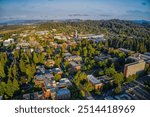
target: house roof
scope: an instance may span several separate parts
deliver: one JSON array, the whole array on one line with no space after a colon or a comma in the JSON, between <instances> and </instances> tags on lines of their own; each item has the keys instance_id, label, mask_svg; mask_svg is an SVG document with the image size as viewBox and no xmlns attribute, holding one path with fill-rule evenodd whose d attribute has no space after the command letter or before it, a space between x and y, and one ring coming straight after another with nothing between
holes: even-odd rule
<instances>
[{"instance_id":1,"label":"house roof","mask_svg":"<svg viewBox=\"0 0 150 117\"><path fill-rule=\"evenodd\" d=\"M89 80L94 84L99 84L100 82L101 81L97 79L92 75L88 75L87 78Z\"/></svg>"},{"instance_id":2,"label":"house roof","mask_svg":"<svg viewBox=\"0 0 150 117\"><path fill-rule=\"evenodd\" d=\"M59 89L57 92L57 97L59 95L63 95L70 94L70 90L69 90L65 88L61 88L63 89Z\"/></svg>"}]
</instances>

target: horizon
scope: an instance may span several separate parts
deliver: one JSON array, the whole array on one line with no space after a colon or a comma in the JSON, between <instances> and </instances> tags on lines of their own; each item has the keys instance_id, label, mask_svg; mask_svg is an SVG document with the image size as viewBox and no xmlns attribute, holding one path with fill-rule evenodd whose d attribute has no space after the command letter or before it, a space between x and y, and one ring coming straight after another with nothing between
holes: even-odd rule
<instances>
[{"instance_id":1,"label":"horizon","mask_svg":"<svg viewBox=\"0 0 150 117\"><path fill-rule=\"evenodd\" d=\"M90 20L108 20L112 19L129 20L145 20L150 21L150 10L149 12L150 6L150 1L148 0L128 0L124 1L120 0L75 0L77 1L71 0L20 0L0 0L0 11L1 9L0 16L0 20L1 22L5 21L22 20L67 20L71 19Z\"/></svg>"}]
</instances>

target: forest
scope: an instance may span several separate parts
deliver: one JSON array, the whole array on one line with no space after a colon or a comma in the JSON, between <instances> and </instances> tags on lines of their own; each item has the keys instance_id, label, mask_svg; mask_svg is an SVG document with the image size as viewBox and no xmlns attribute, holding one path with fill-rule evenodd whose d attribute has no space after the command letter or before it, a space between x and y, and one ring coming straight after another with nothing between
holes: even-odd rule
<instances>
[{"instance_id":1,"label":"forest","mask_svg":"<svg viewBox=\"0 0 150 117\"><path fill-rule=\"evenodd\" d=\"M57 29L58 32L66 34L71 34L76 30L79 32L77 33L86 34L104 34L106 39L108 39L108 43L110 47L118 48L121 47L132 50L138 52L144 53L145 52L150 52L150 24L140 24L130 21L126 21L114 19L114 20L91 20L82 21L74 22L69 21L63 22L49 22L41 24L37 26L37 30L48 30Z\"/></svg>"}]
</instances>

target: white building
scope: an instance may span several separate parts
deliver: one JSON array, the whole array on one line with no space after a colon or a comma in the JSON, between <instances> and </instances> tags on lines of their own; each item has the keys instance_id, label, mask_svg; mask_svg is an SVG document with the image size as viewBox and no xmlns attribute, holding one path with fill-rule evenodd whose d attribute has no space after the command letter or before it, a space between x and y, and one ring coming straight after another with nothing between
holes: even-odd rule
<instances>
[{"instance_id":1,"label":"white building","mask_svg":"<svg viewBox=\"0 0 150 117\"><path fill-rule=\"evenodd\" d=\"M13 42L14 44L14 39L10 38L4 41L3 42L3 46L8 46L12 44Z\"/></svg>"}]
</instances>

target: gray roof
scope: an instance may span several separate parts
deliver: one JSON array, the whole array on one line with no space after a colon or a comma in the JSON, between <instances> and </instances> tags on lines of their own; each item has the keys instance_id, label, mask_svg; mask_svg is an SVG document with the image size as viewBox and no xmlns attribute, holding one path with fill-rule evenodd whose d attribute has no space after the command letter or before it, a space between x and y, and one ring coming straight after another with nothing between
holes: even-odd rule
<instances>
[{"instance_id":1,"label":"gray roof","mask_svg":"<svg viewBox=\"0 0 150 117\"><path fill-rule=\"evenodd\" d=\"M44 73L46 74L39 74L35 75L35 79L41 81L47 79L53 79L54 78L53 74L49 73Z\"/></svg>"},{"instance_id":2,"label":"gray roof","mask_svg":"<svg viewBox=\"0 0 150 117\"><path fill-rule=\"evenodd\" d=\"M70 53L65 53L63 54L66 58L66 56L72 56L72 54Z\"/></svg>"},{"instance_id":3,"label":"gray roof","mask_svg":"<svg viewBox=\"0 0 150 117\"><path fill-rule=\"evenodd\" d=\"M71 61L70 64L74 67L78 66L80 64L75 63L77 62Z\"/></svg>"},{"instance_id":4,"label":"gray roof","mask_svg":"<svg viewBox=\"0 0 150 117\"><path fill-rule=\"evenodd\" d=\"M93 75L89 75L88 74L87 79L93 83L94 84L99 84L100 82L100 80L96 79Z\"/></svg>"},{"instance_id":5,"label":"gray roof","mask_svg":"<svg viewBox=\"0 0 150 117\"><path fill-rule=\"evenodd\" d=\"M4 97L0 96L0 100L2 100L2 98Z\"/></svg>"},{"instance_id":6,"label":"gray roof","mask_svg":"<svg viewBox=\"0 0 150 117\"><path fill-rule=\"evenodd\" d=\"M58 87L65 86L71 86L72 84L68 78L62 78L57 84Z\"/></svg>"}]
</instances>

